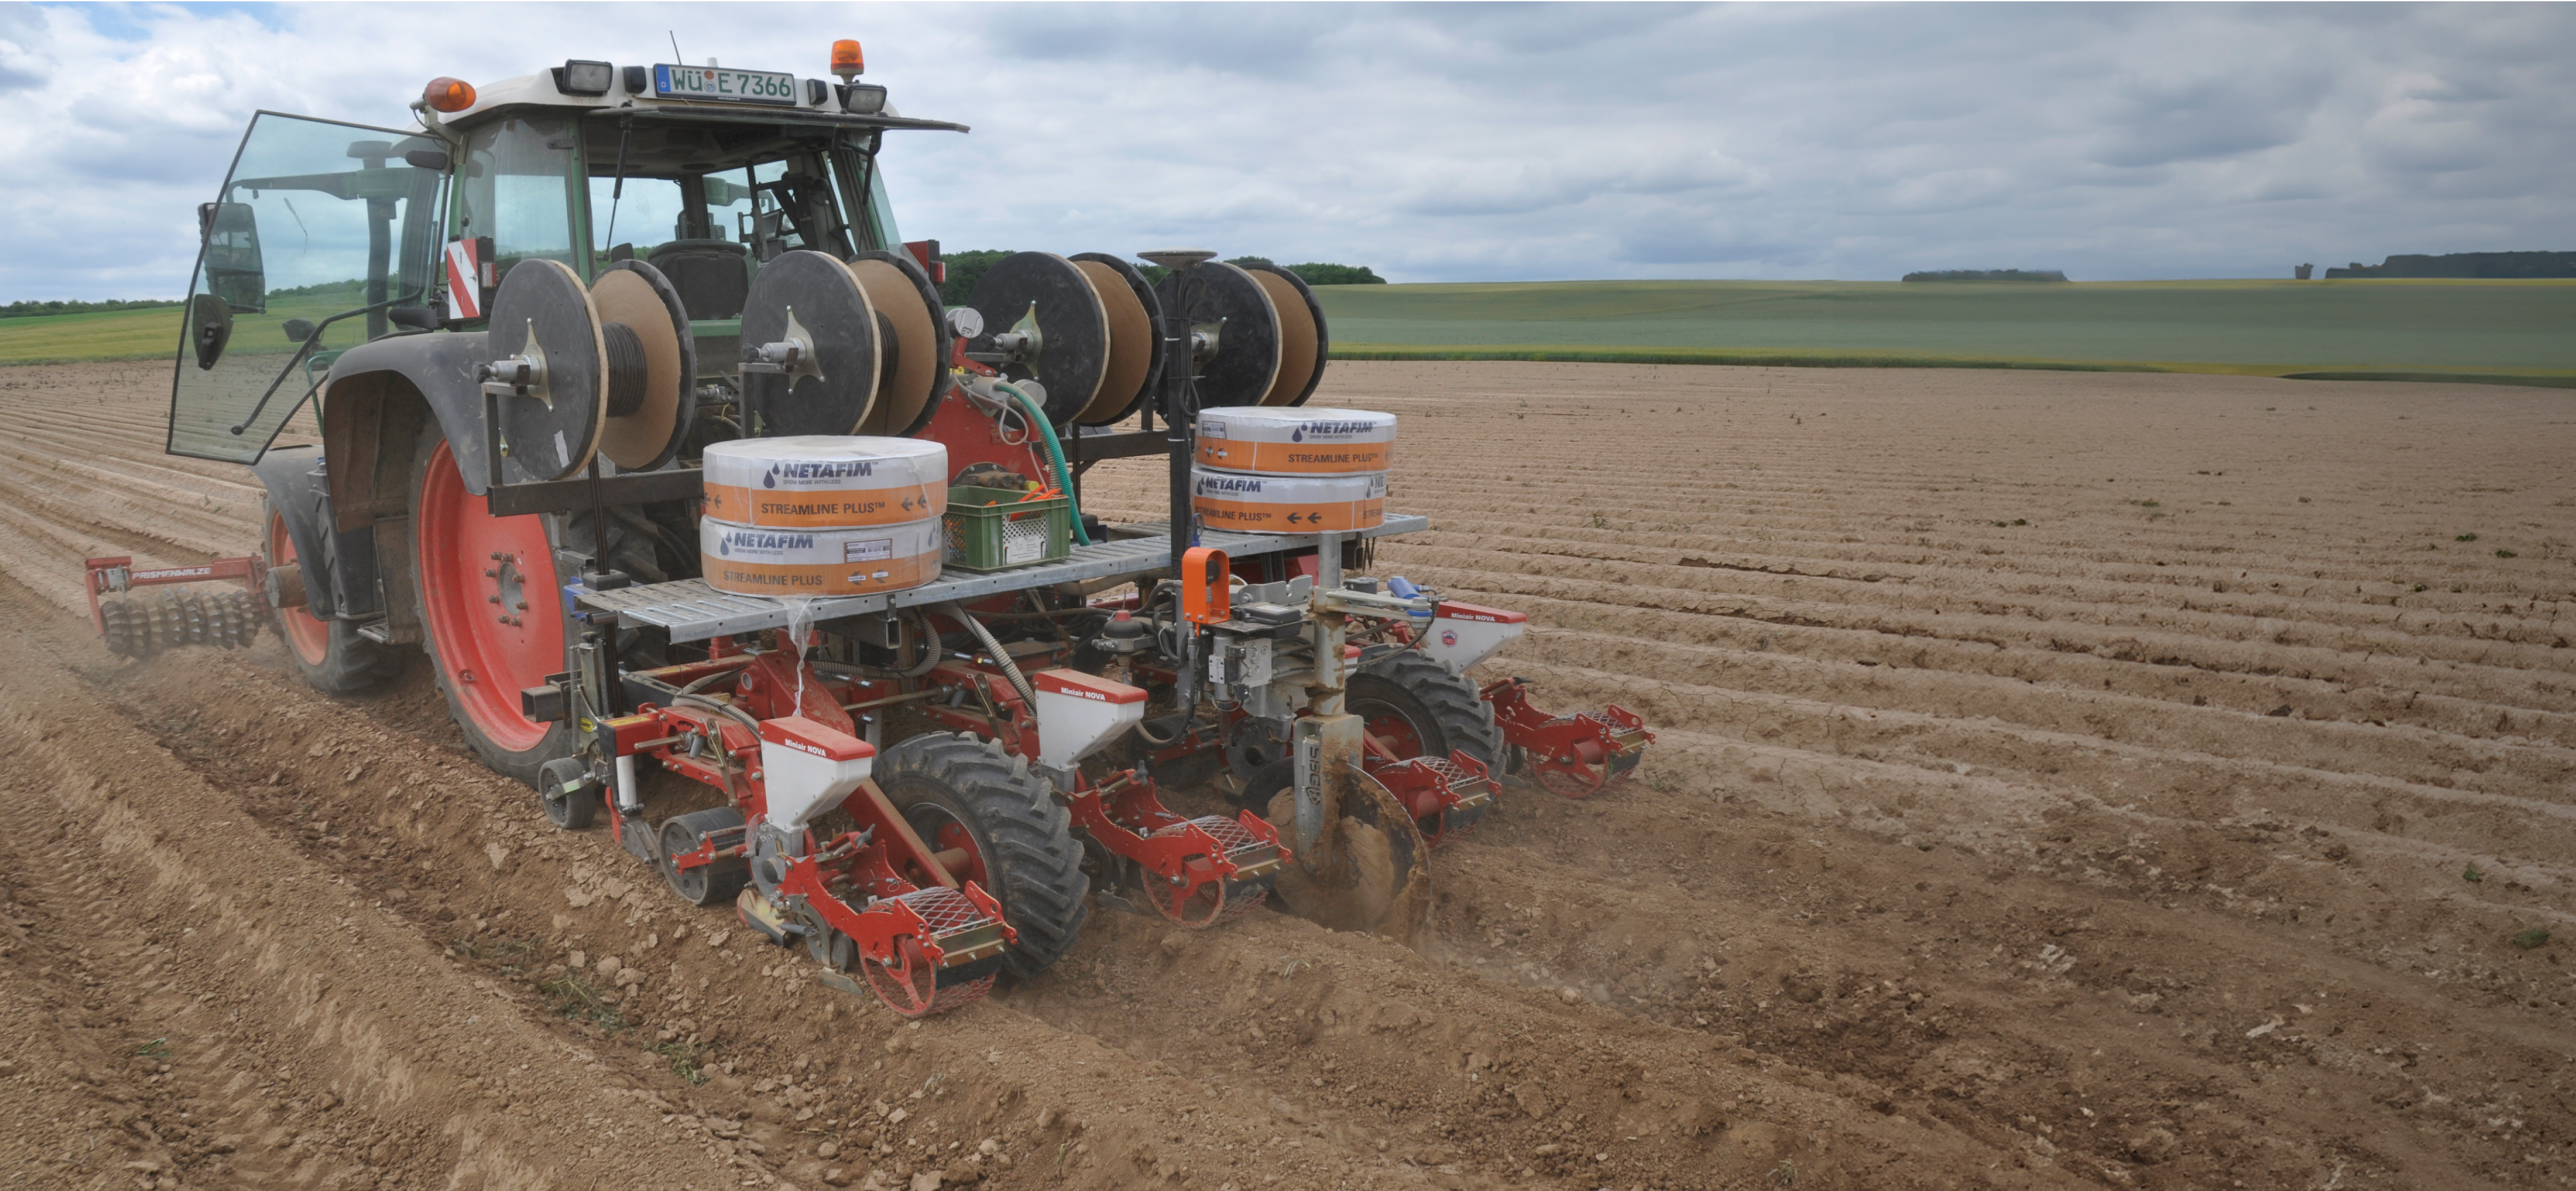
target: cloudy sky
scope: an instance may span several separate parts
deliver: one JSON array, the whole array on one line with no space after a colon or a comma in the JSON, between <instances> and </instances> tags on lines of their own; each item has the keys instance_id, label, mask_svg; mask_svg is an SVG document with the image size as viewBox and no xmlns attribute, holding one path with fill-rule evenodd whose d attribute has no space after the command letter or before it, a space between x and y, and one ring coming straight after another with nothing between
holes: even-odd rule
<instances>
[{"instance_id":1,"label":"cloudy sky","mask_svg":"<svg viewBox=\"0 0 2576 1191\"><path fill-rule=\"evenodd\" d=\"M887 156L904 234L965 247L1125 252L1179 240L1282 260L1366 263L1396 281L1654 277L1891 279L1916 267L2059 267L2078 279L2283 276L2294 262L2340 263L2401 252L2576 248L2576 6L1500 5L924 5L0 5L0 162L0 298L177 296L194 257L193 205L212 196L249 113L264 108L398 127L428 77L498 80L578 57L636 64L687 58L821 75L833 37L858 37L901 110L974 125L973 135L897 136Z\"/></svg>"}]
</instances>

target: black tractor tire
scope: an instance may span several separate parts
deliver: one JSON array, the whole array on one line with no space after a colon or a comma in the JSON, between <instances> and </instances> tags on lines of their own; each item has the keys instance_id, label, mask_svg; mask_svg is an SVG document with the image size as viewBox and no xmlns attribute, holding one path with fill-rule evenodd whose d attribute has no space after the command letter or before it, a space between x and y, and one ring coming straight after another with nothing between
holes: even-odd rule
<instances>
[{"instance_id":1,"label":"black tractor tire","mask_svg":"<svg viewBox=\"0 0 2576 1191\"><path fill-rule=\"evenodd\" d=\"M710 907L732 903L750 879L749 861L739 857L724 859L686 871L672 867L669 857L695 850L706 835L743 826L746 819L737 807L721 807L683 814L666 821L660 830L663 876L675 895L695 906Z\"/></svg>"},{"instance_id":2,"label":"black tractor tire","mask_svg":"<svg viewBox=\"0 0 2576 1191\"><path fill-rule=\"evenodd\" d=\"M1407 722L1422 746L1422 755L1445 760L1454 749L1491 768L1503 758L1505 742L1490 705L1482 699L1475 684L1440 661L1414 649L1389 649L1371 656L1364 652L1359 670L1349 678L1345 692L1345 709L1364 716L1395 714Z\"/></svg>"},{"instance_id":3,"label":"black tractor tire","mask_svg":"<svg viewBox=\"0 0 2576 1191\"><path fill-rule=\"evenodd\" d=\"M345 697L376 691L400 676L409 660L408 651L384 645L362 636L355 622L339 620L318 621L327 634L323 657L317 662L307 661L288 634L284 619L288 610L268 607L269 626L278 634L291 665L308 687L327 695ZM265 529L277 514L270 502L263 496L259 524ZM311 571L312 561L302 560L308 568L309 582L328 583L328 575Z\"/></svg>"},{"instance_id":4,"label":"black tractor tire","mask_svg":"<svg viewBox=\"0 0 2576 1191\"><path fill-rule=\"evenodd\" d=\"M929 733L902 741L880 757L873 770L876 782L926 845L937 851L937 828L951 823L965 828L986 871L985 890L1001 903L1006 921L1018 932L1019 940L1002 955L1002 969L1016 978L1028 978L1052 965L1070 948L1088 914L1089 879L1082 870L1082 850L1074 839L1068 810L1057 802L1047 781L1029 769L1025 758L1011 756L998 745L967 734Z\"/></svg>"},{"instance_id":5,"label":"black tractor tire","mask_svg":"<svg viewBox=\"0 0 2576 1191\"><path fill-rule=\"evenodd\" d=\"M659 583L667 578L655 524L640 506L611 506L607 511L605 544L599 540L600 521L594 513L541 514L559 582L568 582L576 575L580 559L596 558L637 584ZM469 746L488 767L534 788L546 763L578 754L580 733L571 720L552 722L537 743L516 751L489 737L461 705L443 665L437 664L439 646L432 624L425 583L416 566L406 598L411 599L423 629L423 649L432 656L432 677ZM405 549L416 552L421 521L420 498L434 454L444 438L434 420L425 424L415 445L411 485L413 541ZM662 648L636 627L621 627L619 645L629 669L660 665ZM546 614L564 618L564 668L568 669L582 627L567 617L558 598L532 602Z\"/></svg>"}]
</instances>

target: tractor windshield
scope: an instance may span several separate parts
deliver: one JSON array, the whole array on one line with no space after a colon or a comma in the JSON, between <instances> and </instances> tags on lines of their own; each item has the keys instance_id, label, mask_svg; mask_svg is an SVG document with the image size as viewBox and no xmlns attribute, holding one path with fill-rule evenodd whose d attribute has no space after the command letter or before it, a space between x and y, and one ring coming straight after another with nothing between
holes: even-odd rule
<instances>
[{"instance_id":1,"label":"tractor windshield","mask_svg":"<svg viewBox=\"0 0 2576 1191\"><path fill-rule=\"evenodd\" d=\"M875 169L875 135L828 128L691 121L671 117L628 116L585 120L582 150L594 262L644 258L668 275L694 320L739 318L751 276L762 263L792 249L816 249L841 258L899 242Z\"/></svg>"}]
</instances>

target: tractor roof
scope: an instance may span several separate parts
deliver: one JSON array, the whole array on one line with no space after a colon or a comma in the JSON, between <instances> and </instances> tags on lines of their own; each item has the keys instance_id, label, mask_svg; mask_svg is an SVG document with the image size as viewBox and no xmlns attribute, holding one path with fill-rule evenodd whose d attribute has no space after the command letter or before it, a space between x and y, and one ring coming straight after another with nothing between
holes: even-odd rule
<instances>
[{"instance_id":1,"label":"tractor roof","mask_svg":"<svg viewBox=\"0 0 2576 1191\"><path fill-rule=\"evenodd\" d=\"M911 129L967 132L967 125L902 116L889 102L880 113L860 114L839 110L834 90L826 83L821 103L808 102L807 80L798 80L798 102L791 105L694 101L660 98L648 93L630 95L614 85L603 95L568 94L558 86L559 69L476 86L473 105L442 117L444 123L466 127L502 114L535 110L576 111L598 117L645 113L668 120L876 129Z\"/></svg>"}]
</instances>

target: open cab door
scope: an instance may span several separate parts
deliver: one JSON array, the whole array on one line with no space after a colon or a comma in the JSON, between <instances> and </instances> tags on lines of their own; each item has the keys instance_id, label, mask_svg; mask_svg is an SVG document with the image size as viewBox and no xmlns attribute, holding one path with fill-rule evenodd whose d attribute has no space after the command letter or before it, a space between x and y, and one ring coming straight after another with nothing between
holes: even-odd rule
<instances>
[{"instance_id":1,"label":"open cab door","mask_svg":"<svg viewBox=\"0 0 2576 1191\"><path fill-rule=\"evenodd\" d=\"M243 463L255 462L319 381L336 352L387 332L390 307L429 305L440 189L449 161L444 143L417 134L263 111L254 116L221 191L198 211L202 248L191 285L177 354L167 450L172 454Z\"/></svg>"}]
</instances>

